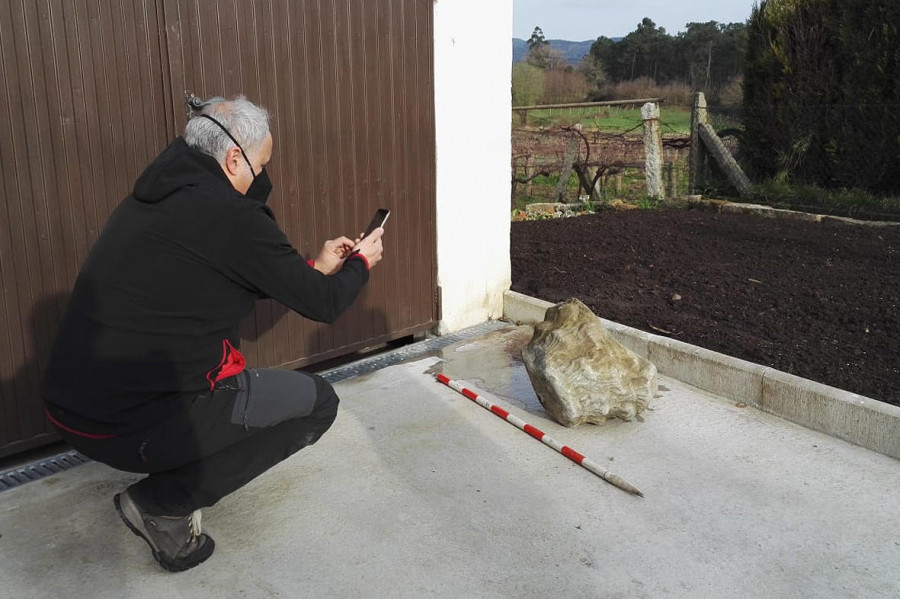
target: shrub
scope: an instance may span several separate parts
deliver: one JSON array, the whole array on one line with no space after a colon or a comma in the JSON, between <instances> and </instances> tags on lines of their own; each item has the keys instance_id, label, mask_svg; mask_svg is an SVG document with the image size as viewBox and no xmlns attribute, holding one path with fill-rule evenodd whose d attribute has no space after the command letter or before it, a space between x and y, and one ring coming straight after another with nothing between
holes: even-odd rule
<instances>
[{"instance_id":1,"label":"shrub","mask_svg":"<svg viewBox=\"0 0 900 599\"><path fill-rule=\"evenodd\" d=\"M665 98L665 104L671 106L680 106L691 107L693 94L689 85L683 82L675 81L666 84L659 88L659 97Z\"/></svg>"},{"instance_id":2,"label":"shrub","mask_svg":"<svg viewBox=\"0 0 900 599\"><path fill-rule=\"evenodd\" d=\"M512 101L514 106L524 106L537 104L540 100L544 93L544 75L542 70L534 66L524 62L520 62L512 67Z\"/></svg>"},{"instance_id":3,"label":"shrub","mask_svg":"<svg viewBox=\"0 0 900 599\"><path fill-rule=\"evenodd\" d=\"M680 81L675 81L662 85L648 77L641 77L636 79L614 83L608 83L600 88L599 93L591 94L592 100L625 100L656 97L664 98L667 105L680 106L690 106L692 101L692 92L689 85Z\"/></svg>"},{"instance_id":4,"label":"shrub","mask_svg":"<svg viewBox=\"0 0 900 599\"><path fill-rule=\"evenodd\" d=\"M641 77L633 80L623 81L608 87L608 92L610 96L609 100L622 100L655 97L659 97L661 94L660 86L650 77Z\"/></svg>"},{"instance_id":5,"label":"shrub","mask_svg":"<svg viewBox=\"0 0 900 599\"><path fill-rule=\"evenodd\" d=\"M892 114L900 98L900 5L896 0L762 0L754 9L750 19L745 74L743 111L746 133L743 149L754 172L778 180L808 183L831 189L859 187L878 194L893 195L900 193L900 121Z\"/></svg>"},{"instance_id":6,"label":"shrub","mask_svg":"<svg viewBox=\"0 0 900 599\"><path fill-rule=\"evenodd\" d=\"M543 104L571 103L584 101L588 93L589 87L584 75L580 71L562 69L544 70L544 93L541 100Z\"/></svg>"}]
</instances>

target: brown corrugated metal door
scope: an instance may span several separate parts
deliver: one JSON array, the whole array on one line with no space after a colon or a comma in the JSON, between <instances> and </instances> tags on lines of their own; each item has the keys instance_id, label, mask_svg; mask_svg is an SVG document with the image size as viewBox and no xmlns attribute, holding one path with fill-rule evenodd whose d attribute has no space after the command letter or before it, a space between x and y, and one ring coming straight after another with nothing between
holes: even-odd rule
<instances>
[{"instance_id":1,"label":"brown corrugated metal door","mask_svg":"<svg viewBox=\"0 0 900 599\"><path fill-rule=\"evenodd\" d=\"M246 324L244 350L256 363L300 365L347 352L369 344L427 329L435 322L435 211L431 0L383 0L360 2L329 0L208 3L195 0L167 0L165 7L172 90L190 90L200 96L243 94L267 107L273 114L274 157L269 171L275 187L270 203L289 238L306 256L313 256L326 238L359 233L379 206L393 209L385 240L387 255L356 304L332 327L307 321L273 304L260 304L254 321ZM175 111L179 130L187 116L178 104Z\"/></svg>"},{"instance_id":2,"label":"brown corrugated metal door","mask_svg":"<svg viewBox=\"0 0 900 599\"><path fill-rule=\"evenodd\" d=\"M161 21L154 2L1 0L0 5L0 156L2 179L0 210L0 281L2 285L0 321L0 457L54 439L52 429L46 424L38 395L41 373L77 271L113 207L129 191L134 179L170 137L162 109L164 103L160 37Z\"/></svg>"},{"instance_id":3,"label":"brown corrugated metal door","mask_svg":"<svg viewBox=\"0 0 900 599\"><path fill-rule=\"evenodd\" d=\"M139 172L183 127L186 117L181 95L187 89L201 96L242 94L270 109L276 150L269 171L275 187L270 203L283 229L302 253L312 256L327 238L360 231L378 206L392 208L384 257L357 303L332 327L309 322L268 301L259 303L255 316L245 324L244 353L253 364L299 366L430 328L438 318L435 303L436 275L432 39L432 0L303 1L287 0L224 2L149 0L122 3L111 0L0 0L0 149L2 180L0 211L0 380L0 457L46 442L53 434L44 421L38 393L40 377L61 314L80 265L111 210L126 195Z\"/></svg>"}]
</instances>

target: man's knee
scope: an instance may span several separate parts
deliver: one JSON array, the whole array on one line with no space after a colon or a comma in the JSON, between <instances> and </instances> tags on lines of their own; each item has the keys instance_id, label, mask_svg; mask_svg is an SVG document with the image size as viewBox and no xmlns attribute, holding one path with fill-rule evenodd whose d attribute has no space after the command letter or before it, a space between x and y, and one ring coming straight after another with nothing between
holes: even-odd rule
<instances>
[{"instance_id":1,"label":"man's knee","mask_svg":"<svg viewBox=\"0 0 900 599\"><path fill-rule=\"evenodd\" d=\"M289 425L291 429L291 447L290 452L295 452L301 448L315 443L333 424L337 415L339 400L331 384L318 375L308 374L315 385L316 392L315 405L311 413L305 418L293 420Z\"/></svg>"},{"instance_id":2,"label":"man's knee","mask_svg":"<svg viewBox=\"0 0 900 599\"><path fill-rule=\"evenodd\" d=\"M331 423L336 417L339 403L339 399L333 387L330 383L320 376L315 374L309 374L315 383L316 391L316 406L313 411L324 418L330 418Z\"/></svg>"},{"instance_id":3,"label":"man's knee","mask_svg":"<svg viewBox=\"0 0 900 599\"><path fill-rule=\"evenodd\" d=\"M248 428L267 428L289 420L304 419L332 422L336 416L338 399L332 386L320 376L301 372L270 369L251 369L241 374L246 379L240 383L241 388L236 398L231 420Z\"/></svg>"}]
</instances>

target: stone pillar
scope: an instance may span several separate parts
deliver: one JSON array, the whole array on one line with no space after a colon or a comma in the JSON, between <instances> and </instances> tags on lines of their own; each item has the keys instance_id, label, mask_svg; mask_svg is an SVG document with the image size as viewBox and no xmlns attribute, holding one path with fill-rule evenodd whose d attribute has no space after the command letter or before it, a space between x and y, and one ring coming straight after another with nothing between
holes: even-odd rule
<instances>
[{"instance_id":1,"label":"stone pillar","mask_svg":"<svg viewBox=\"0 0 900 599\"><path fill-rule=\"evenodd\" d=\"M659 119L659 104L647 102L641 109L644 133L645 167L645 173L647 189L647 196L656 199L661 199L665 196L662 171L663 159L663 153L661 133Z\"/></svg>"},{"instance_id":2,"label":"stone pillar","mask_svg":"<svg viewBox=\"0 0 900 599\"><path fill-rule=\"evenodd\" d=\"M556 202L566 203L566 191L567 183L573 170L573 165L578 156L581 139L576 133L569 133L566 153L564 159L560 172L556 193Z\"/></svg>"},{"instance_id":3,"label":"stone pillar","mask_svg":"<svg viewBox=\"0 0 900 599\"><path fill-rule=\"evenodd\" d=\"M703 123L699 129L699 137L705 145L705 149L726 175L729 181L738 191L742 198L752 197L752 184L709 123Z\"/></svg>"},{"instance_id":4,"label":"stone pillar","mask_svg":"<svg viewBox=\"0 0 900 599\"><path fill-rule=\"evenodd\" d=\"M691 136L689 182L689 192L693 194L701 190L703 186L704 171L707 158L706 151L700 137L700 129L702 125L708 123L708 113L705 95L701 92L696 92L694 96L691 120Z\"/></svg>"}]
</instances>

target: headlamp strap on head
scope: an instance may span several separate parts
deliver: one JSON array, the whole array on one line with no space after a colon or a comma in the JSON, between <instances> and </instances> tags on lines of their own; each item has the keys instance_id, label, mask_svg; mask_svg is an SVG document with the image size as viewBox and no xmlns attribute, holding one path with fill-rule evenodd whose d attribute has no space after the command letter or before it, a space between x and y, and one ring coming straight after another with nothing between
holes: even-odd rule
<instances>
[{"instance_id":1,"label":"headlamp strap on head","mask_svg":"<svg viewBox=\"0 0 900 599\"><path fill-rule=\"evenodd\" d=\"M198 116L208 119L217 125L233 142L240 150L248 165L253 176L257 177L247 155L240 144L235 138L218 120L207 114L202 114Z\"/></svg>"}]
</instances>

